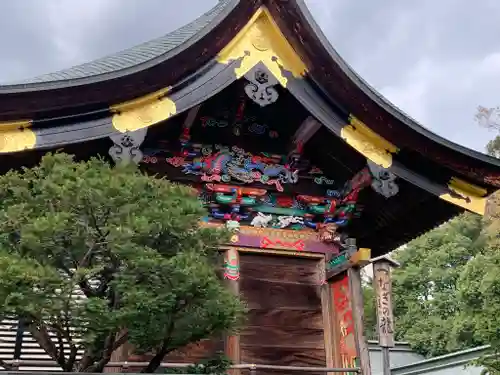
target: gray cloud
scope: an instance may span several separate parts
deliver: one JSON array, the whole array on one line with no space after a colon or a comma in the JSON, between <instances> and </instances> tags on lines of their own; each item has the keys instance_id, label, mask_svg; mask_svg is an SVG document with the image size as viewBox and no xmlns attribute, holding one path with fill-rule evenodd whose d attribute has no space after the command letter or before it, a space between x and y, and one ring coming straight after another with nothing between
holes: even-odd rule
<instances>
[{"instance_id":1,"label":"gray cloud","mask_svg":"<svg viewBox=\"0 0 500 375\"><path fill-rule=\"evenodd\" d=\"M486 142L495 135L477 126L472 119L477 105L499 106L500 68L500 2L496 0L480 0L473 2L466 0L421 0L417 2L389 0L355 2L346 0L308 0L307 3L320 26L338 52L373 86L407 113L435 132L456 142L482 151ZM214 5L217 0L183 0L180 4L171 0L46 0L0 1L0 82L22 79L82 63L121 50L171 31L190 21Z\"/></svg>"}]
</instances>

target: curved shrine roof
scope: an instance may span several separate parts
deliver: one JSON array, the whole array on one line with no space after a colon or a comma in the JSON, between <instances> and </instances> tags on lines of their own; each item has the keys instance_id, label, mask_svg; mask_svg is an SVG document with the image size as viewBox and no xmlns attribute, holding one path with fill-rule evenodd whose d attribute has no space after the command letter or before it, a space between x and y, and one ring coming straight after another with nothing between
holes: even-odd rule
<instances>
[{"instance_id":1,"label":"curved shrine roof","mask_svg":"<svg viewBox=\"0 0 500 375\"><path fill-rule=\"evenodd\" d=\"M47 89L57 82L69 85L75 83L80 85L84 79L88 84L92 81L112 79L120 75L132 74L136 69L147 69L147 65L155 65L186 48L203 35L229 13L232 8L237 4L239 0L219 0L217 5L190 23L160 37L93 61L58 71L15 82L0 85L0 93L5 89L29 85L33 89Z\"/></svg>"},{"instance_id":2,"label":"curved shrine roof","mask_svg":"<svg viewBox=\"0 0 500 375\"><path fill-rule=\"evenodd\" d=\"M0 85L0 95L12 93L42 91L89 84L101 81L106 81L133 74L158 65L189 48L215 28L224 19L229 16L236 6L244 4L253 5L260 2L255 0L220 0L217 4L210 10L190 23L165 35L119 52L96 60L55 72L45 74L21 81ZM417 133L435 142L481 161L500 167L500 160L462 146L448 140L436 134L424 127L391 103L354 71L346 61L340 56L329 42L313 18L303 0L286 1L287 5L283 5L280 1L274 0L270 3L277 3L279 9L286 7L285 11L299 11L299 15L306 20L314 35L339 70L363 93L382 108ZM2 114L2 106L0 102L0 119Z\"/></svg>"},{"instance_id":3,"label":"curved shrine roof","mask_svg":"<svg viewBox=\"0 0 500 375\"><path fill-rule=\"evenodd\" d=\"M2 119L10 121L19 119L47 117L39 113L49 109L45 102L51 102L50 111L73 107L86 107L83 86L94 91L87 96L93 110L98 102L114 104L176 83L206 63L211 55L215 55L243 26L259 6L266 5L274 15L279 26L294 48L309 61L309 75L340 109L364 119L359 113L376 118L365 122L379 134L399 146L410 145L419 138L428 140L479 162L500 167L500 160L451 142L424 127L391 103L365 81L346 63L329 42L313 18L303 0L220 0L213 8L190 23L161 37L99 59L63 70L0 86L0 127ZM185 66L168 75L162 76L167 82L145 87L151 76L147 72L158 75L159 68L163 65L170 67L167 63L182 57ZM124 89L119 93L113 93L116 99L109 96L101 87L120 77L128 80L121 82ZM205 46L199 60L189 62L185 60ZM210 44L216 45L215 51L206 51L208 37L213 37ZM408 128L406 133L397 128L398 123ZM429 152L425 145L419 152ZM70 90L78 85L80 92ZM388 113L395 123L386 118ZM129 84L137 74L134 84ZM139 78L146 82L138 83ZM40 90L45 93L37 95Z\"/></svg>"}]
</instances>

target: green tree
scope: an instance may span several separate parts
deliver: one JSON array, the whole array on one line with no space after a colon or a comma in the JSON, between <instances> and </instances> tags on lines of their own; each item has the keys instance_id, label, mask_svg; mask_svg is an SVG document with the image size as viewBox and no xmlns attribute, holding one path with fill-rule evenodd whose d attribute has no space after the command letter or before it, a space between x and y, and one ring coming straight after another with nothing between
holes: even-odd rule
<instances>
[{"instance_id":1,"label":"green tree","mask_svg":"<svg viewBox=\"0 0 500 375\"><path fill-rule=\"evenodd\" d=\"M368 277L366 281L363 285L363 291L364 313L364 322L365 336L367 340L375 340L378 338L377 327L376 304L375 297L375 293L372 284L372 279Z\"/></svg>"},{"instance_id":2,"label":"green tree","mask_svg":"<svg viewBox=\"0 0 500 375\"><path fill-rule=\"evenodd\" d=\"M500 136L498 136L493 139L494 140L489 141L486 147L487 154L491 156L493 156L497 158L500 158Z\"/></svg>"},{"instance_id":3,"label":"green tree","mask_svg":"<svg viewBox=\"0 0 500 375\"><path fill-rule=\"evenodd\" d=\"M500 317L498 313L500 307L500 193L496 193L490 199L489 205L485 219L483 234L486 238L486 245L483 251L470 260L463 272L458 283L459 298L462 304L461 321L467 321L470 329L479 340L491 346L490 352L475 363L485 367L486 372L492 374L500 374Z\"/></svg>"},{"instance_id":4,"label":"green tree","mask_svg":"<svg viewBox=\"0 0 500 375\"><path fill-rule=\"evenodd\" d=\"M481 344L485 341L477 337L467 319L463 319L461 302L457 297L461 275L470 260L481 252L485 243L482 233L481 217L470 213L466 213L457 217L411 242L404 248L396 252L395 257L403 266L393 271L393 281L397 338L408 341L416 351L428 356L440 355L453 351Z\"/></svg>"},{"instance_id":5,"label":"green tree","mask_svg":"<svg viewBox=\"0 0 500 375\"><path fill-rule=\"evenodd\" d=\"M101 372L115 350L128 340L138 352L150 352L154 356L142 372L154 372L168 353L185 345L238 327L244 309L240 301L225 288L217 275L216 247L227 237L225 232L199 228L199 220L205 213L192 189L148 176L131 167L111 167L99 158L76 164L68 154L45 155L39 166L18 172L12 171L0 177L0 312L0 316L15 316L23 319L28 330L45 351L64 371ZM77 352L82 348L84 357L77 361Z\"/></svg>"},{"instance_id":6,"label":"green tree","mask_svg":"<svg viewBox=\"0 0 500 375\"><path fill-rule=\"evenodd\" d=\"M475 118L479 125L496 131L500 131L500 107L496 107L488 108L479 106L476 113ZM486 147L487 154L495 157L500 158L500 134L493 139L494 140L489 141Z\"/></svg>"}]
</instances>

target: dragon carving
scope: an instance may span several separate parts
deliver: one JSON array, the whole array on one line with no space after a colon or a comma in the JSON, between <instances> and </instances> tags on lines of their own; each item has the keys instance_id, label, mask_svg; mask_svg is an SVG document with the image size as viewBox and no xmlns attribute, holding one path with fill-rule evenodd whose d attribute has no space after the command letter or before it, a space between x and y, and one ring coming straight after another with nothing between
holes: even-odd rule
<instances>
[{"instance_id":1,"label":"dragon carving","mask_svg":"<svg viewBox=\"0 0 500 375\"><path fill-rule=\"evenodd\" d=\"M264 184L276 184L279 191L282 184L295 184L298 180L298 169L293 170L290 166L276 163L270 158L254 155L234 146L231 151L227 150L222 150L210 155L195 158L190 162L184 164L183 172L187 174L195 174L202 175L206 181L219 181L228 182L232 180L244 183L260 182Z\"/></svg>"}]
</instances>

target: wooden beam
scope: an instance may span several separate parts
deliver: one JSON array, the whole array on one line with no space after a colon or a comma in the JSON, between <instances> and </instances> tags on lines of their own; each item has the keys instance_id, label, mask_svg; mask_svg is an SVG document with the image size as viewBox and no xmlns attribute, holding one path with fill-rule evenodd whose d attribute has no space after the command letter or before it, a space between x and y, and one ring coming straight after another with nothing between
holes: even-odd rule
<instances>
[{"instance_id":1,"label":"wooden beam","mask_svg":"<svg viewBox=\"0 0 500 375\"><path fill-rule=\"evenodd\" d=\"M338 364L335 359L336 355L336 345L338 342L335 335L334 328L336 319L335 319L333 306L331 289L330 285L326 283L321 286L321 299L323 320L324 338L326 361L326 367L337 367ZM324 271L325 267L325 260L324 258L320 260L320 266ZM328 373L328 375L335 375L332 373Z\"/></svg>"},{"instance_id":2,"label":"wooden beam","mask_svg":"<svg viewBox=\"0 0 500 375\"><path fill-rule=\"evenodd\" d=\"M192 126L201 107L201 104L199 104L191 108L188 112L183 124L182 128L185 129L190 129Z\"/></svg>"},{"instance_id":3,"label":"wooden beam","mask_svg":"<svg viewBox=\"0 0 500 375\"><path fill-rule=\"evenodd\" d=\"M483 189L467 182L455 178L451 178L447 186L433 181L422 175L410 170L405 166L395 161L388 170L398 177L403 179L435 196L448 202L480 215L484 215L488 197Z\"/></svg>"},{"instance_id":4,"label":"wooden beam","mask_svg":"<svg viewBox=\"0 0 500 375\"><path fill-rule=\"evenodd\" d=\"M304 144L309 141L312 137L323 125L317 121L314 117L308 116L302 123L297 130L294 135L293 140L294 138L294 143L301 142Z\"/></svg>"},{"instance_id":5,"label":"wooden beam","mask_svg":"<svg viewBox=\"0 0 500 375\"><path fill-rule=\"evenodd\" d=\"M245 247L221 246L222 249L234 249L241 253L257 253L271 255L291 256L296 257L311 258L322 259L324 258L324 254L308 252L299 252L288 250L275 250L255 248Z\"/></svg>"},{"instance_id":6,"label":"wooden beam","mask_svg":"<svg viewBox=\"0 0 500 375\"><path fill-rule=\"evenodd\" d=\"M371 249L366 248L362 248L358 249L349 246L347 250L334 257L330 260L329 264L334 264L331 268L327 270L326 279L328 280L340 274L353 267L363 267L370 263Z\"/></svg>"}]
</instances>

